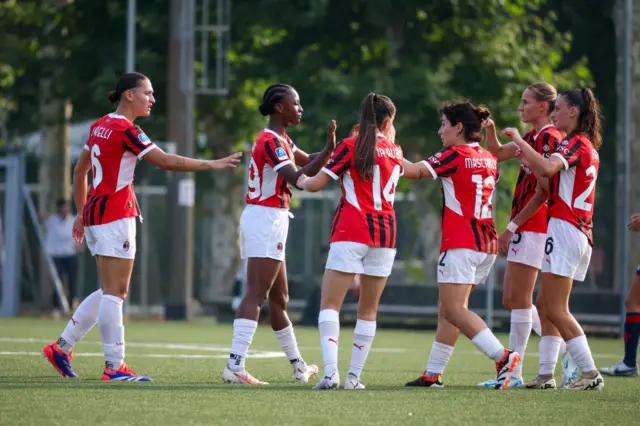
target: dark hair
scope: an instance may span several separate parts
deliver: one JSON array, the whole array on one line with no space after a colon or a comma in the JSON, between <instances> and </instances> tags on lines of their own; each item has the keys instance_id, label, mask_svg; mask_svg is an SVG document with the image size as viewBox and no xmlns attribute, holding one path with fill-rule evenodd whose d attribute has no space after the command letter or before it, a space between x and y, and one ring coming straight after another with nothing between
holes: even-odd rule
<instances>
[{"instance_id":1,"label":"dark hair","mask_svg":"<svg viewBox=\"0 0 640 426\"><path fill-rule=\"evenodd\" d=\"M144 74L137 72L133 72L131 73L127 73L121 76L117 83L116 88L109 93L108 99L110 103L114 106L120 101L121 95L126 91L138 87L140 82L148 79Z\"/></svg>"},{"instance_id":2,"label":"dark hair","mask_svg":"<svg viewBox=\"0 0 640 426\"><path fill-rule=\"evenodd\" d=\"M558 95L555 87L548 83L544 82L538 82L540 83L535 83L527 87L527 89L532 91L537 102L547 102L548 106L548 113L550 114L555 108L555 102Z\"/></svg>"},{"instance_id":3,"label":"dark hair","mask_svg":"<svg viewBox=\"0 0 640 426\"><path fill-rule=\"evenodd\" d=\"M574 132L579 132L585 134L591 141L597 150L602 146L602 117L599 104L590 88L583 88L585 89L565 90L560 92L560 96L562 96L570 106L579 108L579 114L577 126Z\"/></svg>"},{"instance_id":4,"label":"dark hair","mask_svg":"<svg viewBox=\"0 0 640 426\"><path fill-rule=\"evenodd\" d=\"M365 180L369 180L373 178L373 167L375 164L375 151L377 135L385 120L394 118L396 112L396 108L390 98L386 96L373 93L369 93L362 102L359 125L359 130L355 145L356 156L355 159L355 166L361 179Z\"/></svg>"},{"instance_id":5,"label":"dark hair","mask_svg":"<svg viewBox=\"0 0 640 426\"><path fill-rule=\"evenodd\" d=\"M446 116L452 126L462 122L465 141L470 142L477 141L481 141L482 137L480 133L482 121L490 117L490 112L484 105L476 106L469 102L453 102L447 101L441 105L440 114Z\"/></svg>"},{"instance_id":6,"label":"dark hair","mask_svg":"<svg viewBox=\"0 0 640 426\"><path fill-rule=\"evenodd\" d=\"M261 105L259 106L259 110L262 115L265 116L272 114L276 105L283 101L288 91L293 90L292 86L285 84L273 84L267 88L263 96L263 100Z\"/></svg>"}]
</instances>

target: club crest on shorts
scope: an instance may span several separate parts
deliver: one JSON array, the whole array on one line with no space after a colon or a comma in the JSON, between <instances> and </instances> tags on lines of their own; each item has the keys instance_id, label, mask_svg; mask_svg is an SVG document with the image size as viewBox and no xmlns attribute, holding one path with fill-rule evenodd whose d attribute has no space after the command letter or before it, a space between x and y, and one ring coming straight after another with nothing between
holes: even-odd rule
<instances>
[{"instance_id":1,"label":"club crest on shorts","mask_svg":"<svg viewBox=\"0 0 640 426\"><path fill-rule=\"evenodd\" d=\"M283 249L283 243L281 242L280 241L277 245L277 249L280 253Z\"/></svg>"},{"instance_id":2,"label":"club crest on shorts","mask_svg":"<svg viewBox=\"0 0 640 426\"><path fill-rule=\"evenodd\" d=\"M130 247L130 244L128 240L126 240L123 244L123 249L126 251L128 251Z\"/></svg>"},{"instance_id":3,"label":"club crest on shorts","mask_svg":"<svg viewBox=\"0 0 640 426\"><path fill-rule=\"evenodd\" d=\"M286 152L282 147L278 147L276 150L276 155L279 160L285 160L289 159L289 158Z\"/></svg>"}]
</instances>

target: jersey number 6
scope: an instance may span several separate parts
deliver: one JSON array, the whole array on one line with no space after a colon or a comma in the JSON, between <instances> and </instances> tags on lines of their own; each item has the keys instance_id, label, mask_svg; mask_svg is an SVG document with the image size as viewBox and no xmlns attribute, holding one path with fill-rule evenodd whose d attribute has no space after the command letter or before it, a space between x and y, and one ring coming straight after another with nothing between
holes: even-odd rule
<instances>
[{"instance_id":1,"label":"jersey number 6","mask_svg":"<svg viewBox=\"0 0 640 426\"><path fill-rule=\"evenodd\" d=\"M102 168L100 162L98 158L101 153L100 149L98 145L93 145L90 156L91 158L92 170L93 174L92 179L92 184L95 189L101 182L103 178L103 173Z\"/></svg>"}]
</instances>

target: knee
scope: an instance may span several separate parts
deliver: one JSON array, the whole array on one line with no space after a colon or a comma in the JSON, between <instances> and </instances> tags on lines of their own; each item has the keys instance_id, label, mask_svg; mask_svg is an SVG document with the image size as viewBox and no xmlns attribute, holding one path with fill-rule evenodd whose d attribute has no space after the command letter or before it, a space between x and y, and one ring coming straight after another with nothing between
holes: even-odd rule
<instances>
[{"instance_id":1,"label":"knee","mask_svg":"<svg viewBox=\"0 0 640 426\"><path fill-rule=\"evenodd\" d=\"M509 311L513 310L512 309L513 302L511 298L511 295L505 291L503 294L503 298L502 302L505 309Z\"/></svg>"},{"instance_id":2,"label":"knee","mask_svg":"<svg viewBox=\"0 0 640 426\"><path fill-rule=\"evenodd\" d=\"M456 318L459 318L461 313L467 309L463 305L459 305L451 303L440 304L440 313L449 323L456 324Z\"/></svg>"},{"instance_id":3,"label":"knee","mask_svg":"<svg viewBox=\"0 0 640 426\"><path fill-rule=\"evenodd\" d=\"M249 288L247 292L244 299L245 301L255 305L259 308L264 307L266 303L269 296L267 291L263 291L262 289L253 289Z\"/></svg>"},{"instance_id":4,"label":"knee","mask_svg":"<svg viewBox=\"0 0 640 426\"><path fill-rule=\"evenodd\" d=\"M278 308L282 310L286 310L288 305L289 297L288 292L280 292L276 294L275 292L271 291L268 298L269 302L271 308Z\"/></svg>"}]
</instances>

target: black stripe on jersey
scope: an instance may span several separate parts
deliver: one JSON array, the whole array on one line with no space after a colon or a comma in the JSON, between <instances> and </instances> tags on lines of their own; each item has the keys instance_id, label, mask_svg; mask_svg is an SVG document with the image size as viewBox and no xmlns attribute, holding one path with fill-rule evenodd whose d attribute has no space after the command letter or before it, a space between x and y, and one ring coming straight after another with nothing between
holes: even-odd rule
<instances>
[{"instance_id":1,"label":"black stripe on jersey","mask_svg":"<svg viewBox=\"0 0 640 426\"><path fill-rule=\"evenodd\" d=\"M127 136L131 143L133 145L141 152L145 150L148 147L138 140L138 139L129 128L125 130L125 135Z\"/></svg>"},{"instance_id":2,"label":"black stripe on jersey","mask_svg":"<svg viewBox=\"0 0 640 426\"><path fill-rule=\"evenodd\" d=\"M553 148L554 148L551 143L551 139L552 137L550 133L545 132L542 136L540 149L537 151L543 155L553 152ZM543 148L547 145L547 151Z\"/></svg>"},{"instance_id":3,"label":"black stripe on jersey","mask_svg":"<svg viewBox=\"0 0 640 426\"><path fill-rule=\"evenodd\" d=\"M99 196L92 196L91 198L90 196L90 201L85 205L85 209L86 221L87 226L91 226L93 223L93 218L91 213L92 211L91 209L94 207L99 198Z\"/></svg>"},{"instance_id":4,"label":"black stripe on jersey","mask_svg":"<svg viewBox=\"0 0 640 426\"><path fill-rule=\"evenodd\" d=\"M135 155L137 155L131 147L124 141L123 140L122 145L125 150L130 152L134 154Z\"/></svg>"},{"instance_id":5,"label":"black stripe on jersey","mask_svg":"<svg viewBox=\"0 0 640 426\"><path fill-rule=\"evenodd\" d=\"M471 227L474 234L476 246L478 250L478 251L482 251L481 248L481 244L482 244L480 235L479 233L477 220L474 218L470 220Z\"/></svg>"},{"instance_id":6,"label":"black stripe on jersey","mask_svg":"<svg viewBox=\"0 0 640 426\"><path fill-rule=\"evenodd\" d=\"M581 155L578 155L573 161L569 163L569 166L572 167L580 163L581 161Z\"/></svg>"},{"instance_id":7,"label":"black stripe on jersey","mask_svg":"<svg viewBox=\"0 0 640 426\"><path fill-rule=\"evenodd\" d=\"M385 226L384 215L380 214L378 214L379 238L380 236L380 247L387 247L386 244L386 233Z\"/></svg>"},{"instance_id":8,"label":"black stripe on jersey","mask_svg":"<svg viewBox=\"0 0 640 426\"><path fill-rule=\"evenodd\" d=\"M447 165L456 159L459 155L458 151L453 151L442 159L438 159L438 164L431 165L433 166L437 166L433 169L443 167Z\"/></svg>"},{"instance_id":9,"label":"black stripe on jersey","mask_svg":"<svg viewBox=\"0 0 640 426\"><path fill-rule=\"evenodd\" d=\"M330 231L330 235L333 235L335 231L338 222L345 202L344 197L340 202L336 210Z\"/></svg>"},{"instance_id":10,"label":"black stripe on jersey","mask_svg":"<svg viewBox=\"0 0 640 426\"><path fill-rule=\"evenodd\" d=\"M396 243L395 240L395 225L393 215L389 214L387 217L388 219L390 235L389 236L389 246L390 248L394 248Z\"/></svg>"},{"instance_id":11,"label":"black stripe on jersey","mask_svg":"<svg viewBox=\"0 0 640 426\"><path fill-rule=\"evenodd\" d=\"M366 214L366 215L370 234L372 243L376 242L375 241L375 227L374 223L373 214L369 213Z\"/></svg>"},{"instance_id":12,"label":"black stripe on jersey","mask_svg":"<svg viewBox=\"0 0 640 426\"><path fill-rule=\"evenodd\" d=\"M454 174L457 170L458 166L456 164L456 166L443 170L439 169L435 169L436 173L439 175L449 175Z\"/></svg>"},{"instance_id":13,"label":"black stripe on jersey","mask_svg":"<svg viewBox=\"0 0 640 426\"><path fill-rule=\"evenodd\" d=\"M488 247L489 243L488 233L486 224L481 224L480 229L482 236L482 240L483 244L481 250L481 251L485 252Z\"/></svg>"},{"instance_id":14,"label":"black stripe on jersey","mask_svg":"<svg viewBox=\"0 0 640 426\"><path fill-rule=\"evenodd\" d=\"M569 147L568 148L564 148L562 153L563 157L567 160L569 160L581 146L582 145L580 140L578 139ZM563 151L566 150L566 153Z\"/></svg>"},{"instance_id":15,"label":"black stripe on jersey","mask_svg":"<svg viewBox=\"0 0 640 426\"><path fill-rule=\"evenodd\" d=\"M269 144L265 144L265 149L270 158L274 165L279 163L279 161L275 155ZM274 139L274 143L278 144L278 143L277 139Z\"/></svg>"},{"instance_id":16,"label":"black stripe on jersey","mask_svg":"<svg viewBox=\"0 0 640 426\"><path fill-rule=\"evenodd\" d=\"M88 223L88 217L87 212L89 207L92 202L94 197L93 196L89 196L87 199L87 200L83 209L83 225L87 225Z\"/></svg>"},{"instance_id":17,"label":"black stripe on jersey","mask_svg":"<svg viewBox=\"0 0 640 426\"><path fill-rule=\"evenodd\" d=\"M100 202L99 213L99 222L102 223L103 216L106 209L107 199L108 201L108 196L105 195L101 200Z\"/></svg>"},{"instance_id":18,"label":"black stripe on jersey","mask_svg":"<svg viewBox=\"0 0 640 426\"><path fill-rule=\"evenodd\" d=\"M350 167L350 161L348 161L342 165L338 170L334 172L337 176L340 176L347 171Z\"/></svg>"},{"instance_id":19,"label":"black stripe on jersey","mask_svg":"<svg viewBox=\"0 0 640 426\"><path fill-rule=\"evenodd\" d=\"M345 145L343 145L338 153L334 158L335 159L331 160L327 166L328 169L333 171L333 167L337 164L345 157L348 152L348 147Z\"/></svg>"},{"instance_id":20,"label":"black stripe on jersey","mask_svg":"<svg viewBox=\"0 0 640 426\"><path fill-rule=\"evenodd\" d=\"M280 198L281 206L279 207L284 208L285 208L285 193L287 189L287 180L286 182L283 178L282 183L280 186L280 193L281 197Z\"/></svg>"}]
</instances>

